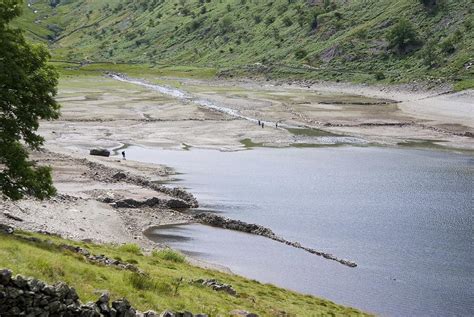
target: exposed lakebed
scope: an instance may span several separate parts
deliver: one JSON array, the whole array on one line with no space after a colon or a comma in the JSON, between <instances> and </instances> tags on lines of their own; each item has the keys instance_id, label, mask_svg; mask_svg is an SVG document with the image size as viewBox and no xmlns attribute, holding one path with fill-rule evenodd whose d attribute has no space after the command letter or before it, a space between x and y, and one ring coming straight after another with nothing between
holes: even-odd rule
<instances>
[{"instance_id":1,"label":"exposed lakebed","mask_svg":"<svg viewBox=\"0 0 474 317\"><path fill-rule=\"evenodd\" d=\"M296 148L274 149L259 148L248 151L228 152L205 150L176 151L130 147L127 151L127 157L134 160L162 163L174 167L181 174L176 182L186 187L197 196L202 210L211 210L228 217L266 226L282 237L358 262L359 267L352 269L261 237L198 225L177 226L150 230L147 236L200 258L227 266L236 273L328 299L384 315L469 315L472 311L472 305L474 262L472 247L472 228L473 160L471 156L440 152L402 149L345 147L337 148Z\"/></svg>"}]
</instances>

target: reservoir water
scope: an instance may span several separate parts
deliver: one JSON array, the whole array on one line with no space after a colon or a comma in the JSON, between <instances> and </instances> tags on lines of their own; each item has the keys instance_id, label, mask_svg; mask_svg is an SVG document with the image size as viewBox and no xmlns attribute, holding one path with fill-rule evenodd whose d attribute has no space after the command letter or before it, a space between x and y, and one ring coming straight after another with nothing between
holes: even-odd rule
<instances>
[{"instance_id":1,"label":"reservoir water","mask_svg":"<svg viewBox=\"0 0 474 317\"><path fill-rule=\"evenodd\" d=\"M236 273L304 293L308 293L378 314L389 316L465 316L474 314L473 301L474 296L473 209L474 163L472 156L432 151L366 147L258 149L236 152L193 149L189 151L180 151L132 147L127 149L128 159L169 165L181 173L176 183L189 189L198 199L203 210L211 210L228 217L267 226L279 235L307 246L355 261L359 267L350 268L264 238L200 225L178 226L152 230L147 234L151 239L162 242L199 258L227 266Z\"/></svg>"}]
</instances>

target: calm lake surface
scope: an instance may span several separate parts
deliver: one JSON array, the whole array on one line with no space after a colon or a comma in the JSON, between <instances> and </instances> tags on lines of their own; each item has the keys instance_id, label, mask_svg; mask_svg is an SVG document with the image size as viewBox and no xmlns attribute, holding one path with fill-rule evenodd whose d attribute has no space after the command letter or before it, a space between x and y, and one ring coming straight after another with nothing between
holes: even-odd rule
<instances>
[{"instance_id":1,"label":"calm lake surface","mask_svg":"<svg viewBox=\"0 0 474 317\"><path fill-rule=\"evenodd\" d=\"M355 261L360 266L351 268L261 237L198 225L178 226L151 231L149 237L202 259L227 266L236 273L280 286L326 298L336 302L386 316L465 316L474 314L473 194L474 176L474 159L470 156L441 152L401 149L345 147L335 148L304 148L268 149L262 148L237 152L222 152L211 150L177 151L132 147L127 149L128 159L166 164L183 173L177 183L187 188L196 195L203 210L211 210L232 218L263 225L289 240L298 241L304 245Z\"/></svg>"}]
</instances>

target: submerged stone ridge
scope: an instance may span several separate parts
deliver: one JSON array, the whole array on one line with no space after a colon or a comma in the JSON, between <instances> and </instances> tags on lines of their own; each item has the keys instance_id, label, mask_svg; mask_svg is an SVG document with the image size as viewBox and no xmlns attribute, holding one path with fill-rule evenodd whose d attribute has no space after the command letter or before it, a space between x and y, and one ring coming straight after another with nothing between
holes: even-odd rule
<instances>
[{"instance_id":1,"label":"submerged stone ridge","mask_svg":"<svg viewBox=\"0 0 474 317\"><path fill-rule=\"evenodd\" d=\"M194 215L194 219L198 222L208 225L216 227L260 235L285 244L325 258L325 259L332 260L349 267L357 267L357 263L346 259L341 259L331 254L327 253L303 246L298 242L292 242L278 236L270 229L257 224L251 224L238 220L231 219L214 214L212 213L205 212Z\"/></svg>"}]
</instances>

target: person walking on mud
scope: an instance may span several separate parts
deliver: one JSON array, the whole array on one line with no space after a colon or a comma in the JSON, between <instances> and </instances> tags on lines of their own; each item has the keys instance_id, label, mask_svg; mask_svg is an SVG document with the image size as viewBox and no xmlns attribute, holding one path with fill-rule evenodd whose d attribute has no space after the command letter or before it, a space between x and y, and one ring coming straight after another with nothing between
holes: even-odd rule
<instances>
[{"instance_id":1,"label":"person walking on mud","mask_svg":"<svg viewBox=\"0 0 474 317\"><path fill-rule=\"evenodd\" d=\"M126 158L125 151L121 151L123 152L121 153L124 160L126 160Z\"/></svg>"},{"instance_id":2,"label":"person walking on mud","mask_svg":"<svg viewBox=\"0 0 474 317\"><path fill-rule=\"evenodd\" d=\"M258 120L258 125L261 126L261 122L262 121Z\"/></svg>"},{"instance_id":3,"label":"person walking on mud","mask_svg":"<svg viewBox=\"0 0 474 317\"><path fill-rule=\"evenodd\" d=\"M264 128L264 122L262 122L261 125L262 128Z\"/></svg>"}]
</instances>

